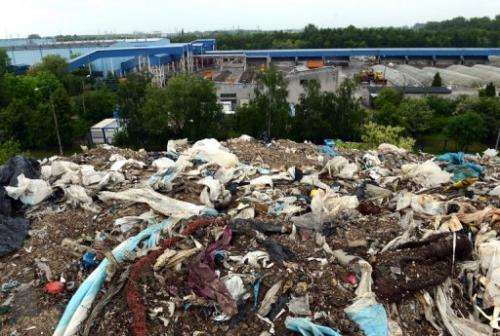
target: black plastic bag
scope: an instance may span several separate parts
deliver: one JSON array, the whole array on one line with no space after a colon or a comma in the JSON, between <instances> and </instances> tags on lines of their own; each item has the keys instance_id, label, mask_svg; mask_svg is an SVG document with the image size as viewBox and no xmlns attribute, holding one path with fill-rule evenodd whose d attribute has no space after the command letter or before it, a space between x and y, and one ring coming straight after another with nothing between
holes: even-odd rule
<instances>
[{"instance_id":1,"label":"black plastic bag","mask_svg":"<svg viewBox=\"0 0 500 336\"><path fill-rule=\"evenodd\" d=\"M2 257L21 248L24 241L28 233L30 226L29 221L23 218L14 218L0 215L0 257Z\"/></svg>"}]
</instances>

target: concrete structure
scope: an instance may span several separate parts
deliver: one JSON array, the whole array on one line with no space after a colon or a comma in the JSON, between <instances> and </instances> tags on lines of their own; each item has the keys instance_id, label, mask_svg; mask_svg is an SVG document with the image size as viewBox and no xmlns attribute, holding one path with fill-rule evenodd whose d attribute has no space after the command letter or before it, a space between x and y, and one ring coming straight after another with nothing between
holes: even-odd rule
<instances>
[{"instance_id":1,"label":"concrete structure","mask_svg":"<svg viewBox=\"0 0 500 336\"><path fill-rule=\"evenodd\" d=\"M109 118L103 120L91 127L90 131L91 139L93 144L112 144L115 136L117 132L121 130L122 127L119 119L115 118Z\"/></svg>"},{"instance_id":2,"label":"concrete structure","mask_svg":"<svg viewBox=\"0 0 500 336\"><path fill-rule=\"evenodd\" d=\"M255 84L231 83L215 83L215 85L219 102L222 103L229 102L233 111L238 107L250 101L254 97L254 93L256 86Z\"/></svg>"},{"instance_id":3,"label":"concrete structure","mask_svg":"<svg viewBox=\"0 0 500 336\"><path fill-rule=\"evenodd\" d=\"M0 39L0 48L22 48L37 47L41 46L50 45L56 43L56 38L38 38L34 39L24 38L15 38L11 39Z\"/></svg>"},{"instance_id":4,"label":"concrete structure","mask_svg":"<svg viewBox=\"0 0 500 336\"><path fill-rule=\"evenodd\" d=\"M405 96L416 98L431 95L451 97L453 92L451 89L444 87L424 87L402 86L392 86L396 89L402 91ZM385 86L368 86L366 89L366 93L363 97L363 100L366 106L373 107L374 100Z\"/></svg>"},{"instance_id":5,"label":"concrete structure","mask_svg":"<svg viewBox=\"0 0 500 336\"><path fill-rule=\"evenodd\" d=\"M325 63L329 60L348 60L353 57L372 57L380 61L398 60L402 63L409 63L413 60L427 60L430 65L434 65L442 60L453 60L454 63L463 63L470 59L476 60L488 61L489 56L500 56L500 48L360 48L356 49L285 49L263 50L240 50L218 51L209 51L202 57L243 57L247 59L264 59L269 63L273 60L282 60L286 59L298 61L306 59L322 59Z\"/></svg>"},{"instance_id":6,"label":"concrete structure","mask_svg":"<svg viewBox=\"0 0 500 336\"><path fill-rule=\"evenodd\" d=\"M279 71L283 71L288 82L288 100L291 104L295 104L299 103L300 96L305 93L304 86L306 82L313 79L318 81L322 91L329 92L334 92L339 84L338 69L333 67L325 67L317 69L308 69L303 66L296 67L292 66L286 69L282 63ZM249 102L254 96L256 86L255 82L247 83L235 82L237 83L227 82L215 82L216 89L219 102L223 104L230 103L233 110L237 107ZM240 81L244 73L239 73ZM228 71L225 67L223 71Z\"/></svg>"},{"instance_id":7,"label":"concrete structure","mask_svg":"<svg viewBox=\"0 0 500 336\"><path fill-rule=\"evenodd\" d=\"M305 93L304 86L307 81L314 79L319 83L322 91L327 92L332 92L336 91L339 81L337 68L331 67L322 67L324 68L314 69L300 68L289 73L286 77L289 83L288 88L289 95L288 96L288 101L293 104L299 104L300 96Z\"/></svg>"}]
</instances>

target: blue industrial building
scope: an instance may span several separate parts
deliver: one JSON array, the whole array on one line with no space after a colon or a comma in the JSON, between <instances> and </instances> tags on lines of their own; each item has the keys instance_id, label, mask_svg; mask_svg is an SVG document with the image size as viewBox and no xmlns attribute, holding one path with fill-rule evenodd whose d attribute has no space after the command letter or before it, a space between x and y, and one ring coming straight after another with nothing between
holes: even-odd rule
<instances>
[{"instance_id":1,"label":"blue industrial building","mask_svg":"<svg viewBox=\"0 0 500 336\"><path fill-rule=\"evenodd\" d=\"M222 51L216 50L216 41L212 39L194 41L190 43L178 43L159 46L129 47L115 47L105 48L91 52L76 59L70 61L70 68L75 69L103 58L131 58L146 57L149 65L163 65L181 62L181 66L188 70L197 65L204 59L241 58L245 60L253 60L264 59L268 62L286 59L292 60L319 59L344 60L348 61L352 57L374 57L380 59L400 59L407 61L414 59L428 59L432 60L447 59L455 59L459 62L463 62L468 59L487 61L492 56L500 56L500 48L372 48L350 49L290 49L268 50L226 50ZM126 72L129 68L123 67L121 72Z\"/></svg>"},{"instance_id":2,"label":"blue industrial building","mask_svg":"<svg viewBox=\"0 0 500 336\"><path fill-rule=\"evenodd\" d=\"M463 63L467 59L487 61L490 56L500 56L500 48L371 48L349 49L291 49L269 50L218 50L215 39L202 39L187 43L172 43L166 38L159 39L115 41L75 42L59 43L50 38L36 40L20 39L0 40L0 47L7 48L13 66L32 65L40 61L45 56L51 54L57 54L67 59L71 70L85 66L94 72L105 75L112 73L119 76L135 69L148 69L166 67L168 71L190 71L218 59L231 58L240 58L246 60L263 60L267 61L287 59L296 61L305 59L342 60L347 61L352 57L372 57L380 59L400 59L404 61L410 61L414 59L428 59L432 60L447 59L453 59Z\"/></svg>"},{"instance_id":3,"label":"blue industrial building","mask_svg":"<svg viewBox=\"0 0 500 336\"><path fill-rule=\"evenodd\" d=\"M416 58L441 57L458 58L463 57L486 58L490 56L500 56L500 48L359 48L355 49L286 49L264 50L240 50L218 51L207 51L207 56L243 55L248 58L294 59L295 58L303 59L326 58L372 57L391 58Z\"/></svg>"}]
</instances>

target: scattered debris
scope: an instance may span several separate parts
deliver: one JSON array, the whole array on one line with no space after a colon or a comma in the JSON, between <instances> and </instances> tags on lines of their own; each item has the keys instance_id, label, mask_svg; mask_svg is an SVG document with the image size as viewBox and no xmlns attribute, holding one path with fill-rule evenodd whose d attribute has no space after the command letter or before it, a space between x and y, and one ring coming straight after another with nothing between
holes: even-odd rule
<instances>
[{"instance_id":1,"label":"scattered debris","mask_svg":"<svg viewBox=\"0 0 500 336\"><path fill-rule=\"evenodd\" d=\"M489 149L482 155L448 153L437 158L423 153L415 154L386 143L373 152L335 148L335 142L327 139L324 146L283 140L263 142L244 136L222 143L209 138L190 145L187 139L169 141L165 152L136 151L104 145L70 157L55 157L39 162L19 156L0 167L0 323L3 333L14 334L30 330L55 336L117 334L140 336L174 334L180 330L189 335L368 335L490 335L499 328L500 247L499 172L497 152ZM60 305L66 305L61 317Z\"/></svg>"}]
</instances>

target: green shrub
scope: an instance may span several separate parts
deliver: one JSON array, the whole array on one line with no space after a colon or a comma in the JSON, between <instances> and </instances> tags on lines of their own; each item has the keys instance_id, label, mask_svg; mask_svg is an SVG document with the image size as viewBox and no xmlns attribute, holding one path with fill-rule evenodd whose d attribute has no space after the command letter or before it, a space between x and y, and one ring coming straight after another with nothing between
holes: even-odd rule
<instances>
[{"instance_id":1,"label":"green shrub","mask_svg":"<svg viewBox=\"0 0 500 336\"><path fill-rule=\"evenodd\" d=\"M415 140L410 137L403 137L404 128L397 126L389 126L379 125L370 121L369 123L365 124L363 131L362 138L363 141L373 147L377 147L379 145L383 143L389 143L408 150L412 150L415 144Z\"/></svg>"},{"instance_id":2,"label":"green shrub","mask_svg":"<svg viewBox=\"0 0 500 336\"><path fill-rule=\"evenodd\" d=\"M348 149L365 150L370 149L370 146L368 144L360 142L345 142L339 139L338 138L335 142L336 148L341 149Z\"/></svg>"},{"instance_id":3,"label":"green shrub","mask_svg":"<svg viewBox=\"0 0 500 336\"><path fill-rule=\"evenodd\" d=\"M0 164L4 163L9 159L14 156L21 153L21 148L20 143L16 141L9 140L2 143L0 143Z\"/></svg>"}]
</instances>

